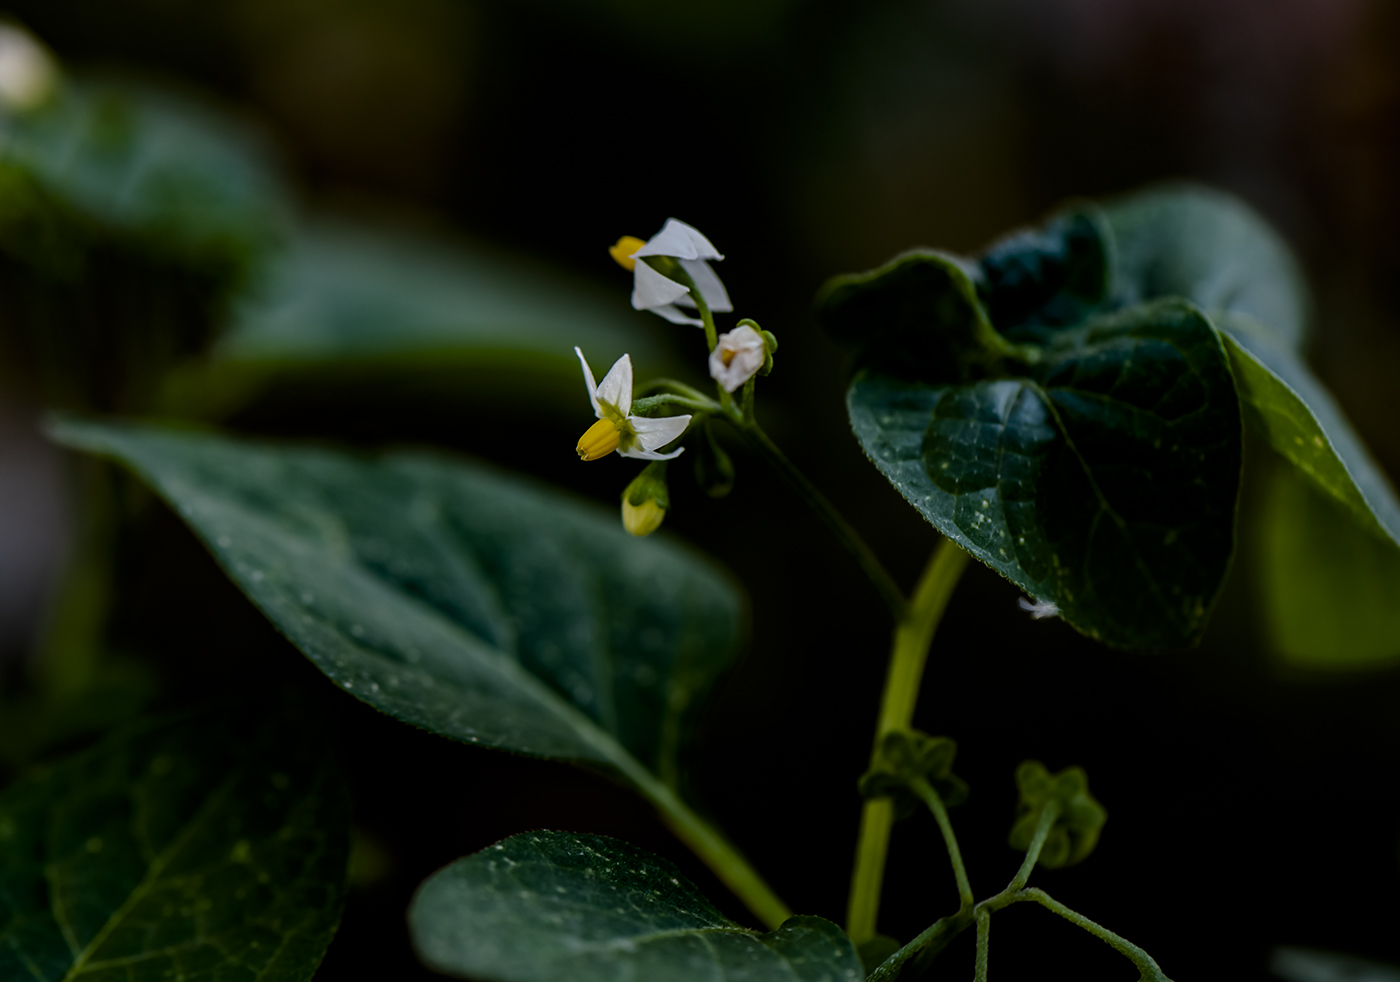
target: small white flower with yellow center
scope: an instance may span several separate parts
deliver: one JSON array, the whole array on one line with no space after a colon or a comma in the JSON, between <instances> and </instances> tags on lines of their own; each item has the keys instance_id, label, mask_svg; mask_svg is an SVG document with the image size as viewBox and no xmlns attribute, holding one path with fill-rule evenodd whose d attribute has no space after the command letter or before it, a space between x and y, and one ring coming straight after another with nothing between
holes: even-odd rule
<instances>
[{"instance_id":1,"label":"small white flower with yellow center","mask_svg":"<svg viewBox=\"0 0 1400 982\"><path fill-rule=\"evenodd\" d=\"M650 418L630 415L633 385L633 371L629 355L625 354L615 362L600 384L596 383L590 368L580 348L574 347L581 364L591 403L598 419L579 440L576 450L583 461L597 460L616 450L622 456L648 460L668 460L680 455L684 447L668 454L658 453L657 448L664 446L682 435L691 419L690 415Z\"/></svg>"},{"instance_id":2,"label":"small white flower with yellow center","mask_svg":"<svg viewBox=\"0 0 1400 982\"><path fill-rule=\"evenodd\" d=\"M668 219L662 230L645 242L635 237L625 236L609 249L610 254L624 268L634 273L634 287L631 301L634 309L651 311L674 323L703 326L703 321L681 311L677 304L693 308L697 306L689 287L670 279L640 259L650 256L668 257L675 260L688 275L711 312L730 312L733 308L724 286L709 264L709 260L720 261L724 258L698 230L676 219Z\"/></svg>"},{"instance_id":3,"label":"small white flower with yellow center","mask_svg":"<svg viewBox=\"0 0 1400 982\"><path fill-rule=\"evenodd\" d=\"M745 324L731 331L719 335L717 343L709 358L709 370L712 377L727 391L732 393L757 373L764 365L767 353L764 338L753 328Z\"/></svg>"}]
</instances>

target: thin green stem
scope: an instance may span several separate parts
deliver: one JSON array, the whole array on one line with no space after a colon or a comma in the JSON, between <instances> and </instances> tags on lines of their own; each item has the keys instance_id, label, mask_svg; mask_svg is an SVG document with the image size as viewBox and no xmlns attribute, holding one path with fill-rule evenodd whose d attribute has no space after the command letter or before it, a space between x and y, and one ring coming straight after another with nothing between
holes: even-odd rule
<instances>
[{"instance_id":1,"label":"thin green stem","mask_svg":"<svg viewBox=\"0 0 1400 982\"><path fill-rule=\"evenodd\" d=\"M638 386L637 391L644 393L660 392L667 391L683 396L699 404L707 404L709 412L720 412L720 405L704 393L685 383L669 378L663 377L650 380Z\"/></svg>"},{"instance_id":2,"label":"thin green stem","mask_svg":"<svg viewBox=\"0 0 1400 982\"><path fill-rule=\"evenodd\" d=\"M942 834L953 868L962 906L971 907L976 901L968 879L958 843L945 806L937 792L928 781L922 778L917 778L909 783L909 787L922 799L932 812Z\"/></svg>"},{"instance_id":3,"label":"thin green stem","mask_svg":"<svg viewBox=\"0 0 1400 982\"><path fill-rule=\"evenodd\" d=\"M1013 893L1022 889L1027 882L1042 850L1047 837L1059 815L1059 803L1052 798L1044 806L1038 821L1037 827L1020 868L1010 884L1002 893Z\"/></svg>"},{"instance_id":4,"label":"thin green stem","mask_svg":"<svg viewBox=\"0 0 1400 982\"><path fill-rule=\"evenodd\" d=\"M968 554L949 539L942 540L936 548L895 631L874 746L889 732L910 727L931 640L968 558ZM888 798L867 800L863 808L847 915L847 932L857 946L874 937L889 837L893 822L893 808Z\"/></svg>"},{"instance_id":5,"label":"thin green stem","mask_svg":"<svg viewBox=\"0 0 1400 982\"><path fill-rule=\"evenodd\" d=\"M771 440L757 423L746 425L739 423L740 430L750 442L787 481L852 555L875 587L897 621L902 622L906 616L908 605L900 589L870 548L824 495L788 459Z\"/></svg>"},{"instance_id":6,"label":"thin green stem","mask_svg":"<svg viewBox=\"0 0 1400 982\"><path fill-rule=\"evenodd\" d=\"M713 351L717 344L717 333L712 314L701 292L693 280L680 264L676 262L673 269L669 270L667 274L673 280L689 288L690 299L694 302L700 315L705 333L708 351Z\"/></svg>"},{"instance_id":7,"label":"thin green stem","mask_svg":"<svg viewBox=\"0 0 1400 982\"><path fill-rule=\"evenodd\" d=\"M1056 901L1037 888L1029 888L1018 893L1012 902L1033 901L1048 909L1108 944L1134 964L1146 982L1170 982L1156 962L1147 952L1113 932Z\"/></svg>"},{"instance_id":8,"label":"thin green stem","mask_svg":"<svg viewBox=\"0 0 1400 982\"><path fill-rule=\"evenodd\" d=\"M688 410L693 414L712 414L720 411L720 407L711 400L707 399L700 401L679 395L666 393L638 398L632 402L631 415L646 416L650 415L655 411L673 407Z\"/></svg>"},{"instance_id":9,"label":"thin green stem","mask_svg":"<svg viewBox=\"0 0 1400 982\"><path fill-rule=\"evenodd\" d=\"M768 929L775 928L792 916L792 912L750 864L747 859L714 828L685 804L673 790L659 781L645 768L638 767L626 772L644 796L654 804L667 827L710 868Z\"/></svg>"},{"instance_id":10,"label":"thin green stem","mask_svg":"<svg viewBox=\"0 0 1400 982\"><path fill-rule=\"evenodd\" d=\"M990 923L991 911L984 909L976 911L976 945L975 982L987 982Z\"/></svg>"}]
</instances>

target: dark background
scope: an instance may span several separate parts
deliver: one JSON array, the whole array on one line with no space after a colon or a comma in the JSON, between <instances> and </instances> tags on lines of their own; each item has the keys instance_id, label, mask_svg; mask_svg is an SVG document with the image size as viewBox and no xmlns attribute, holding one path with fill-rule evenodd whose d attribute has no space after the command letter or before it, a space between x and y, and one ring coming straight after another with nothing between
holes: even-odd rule
<instances>
[{"instance_id":1,"label":"dark background","mask_svg":"<svg viewBox=\"0 0 1400 982\"><path fill-rule=\"evenodd\" d=\"M905 584L912 582L937 537L863 459L844 420L842 354L810 321L809 300L826 275L870 266L915 243L971 251L1071 196L1105 196L1165 178L1189 177L1234 191L1266 215L1296 248L1316 293L1311 361L1390 474L1400 473L1393 378L1400 356L1400 9L1381 0L958 0L954 2L757 0L689 4L599 0L218 0L196 5L160 0L41 0L10 8L71 67L151 73L212 91L264 121L307 200L322 206L389 202L480 239L544 257L627 295L628 281L604 251L619 234L651 235L670 214L697 225L729 257L719 269L738 308L782 339L777 372L760 387L760 415L773 437L832 496ZM1265 978L1269 948L1290 943L1400 960L1395 884L1400 833L1400 678L1394 670L1339 678L1289 674L1263 648L1247 530L1226 592L1200 649L1161 657L1115 653L1017 610L1015 590L980 566L965 575L937 637L915 725L956 737L973 798L952 813L978 894L999 890L1019 862L1005 844L1016 799L1010 774L1024 757L1085 766L1111 817L1097 852L1082 866L1035 877L1053 895L1148 949L1172 977ZM360 835L381 874L362 876L318 979L415 977L402 914L414 887L435 868L508 834L541 826L615 834L671 858L733 917L747 914L631 793L570 767L461 747L380 716L332 688L259 617L173 516L147 502L124 529L111 645L160 667L169 704L244 686L295 684L323 705L353 782ZM842 920L859 804L853 785L867 758L891 625L849 560L764 466L735 447L739 488L719 503L678 479L665 531L704 546L731 567L750 591L753 633L742 662L717 690L694 750L696 796L796 910ZM590 414L571 415L461 396L444 402L333 385L274 391L227 422L237 431L378 446L428 442L479 455L573 488L611 506L634 469L614 459L584 468L571 451ZM992 960L999 978L1044 970L1112 980L1132 970L1105 947L1041 910L1021 906L999 915ZM896 829L881 928L905 941L957 902L934 824L919 816ZM33 575L55 568L66 528L44 450L22 436L35 406L7 404L10 460L25 460L30 529L24 541ZM23 654L31 605L11 601L4 639L11 661ZM637 329L670 338L699 367L696 338L640 314ZM939 960L936 975L970 971L970 935ZM527 440L495 423L516 410L532 421Z\"/></svg>"}]
</instances>

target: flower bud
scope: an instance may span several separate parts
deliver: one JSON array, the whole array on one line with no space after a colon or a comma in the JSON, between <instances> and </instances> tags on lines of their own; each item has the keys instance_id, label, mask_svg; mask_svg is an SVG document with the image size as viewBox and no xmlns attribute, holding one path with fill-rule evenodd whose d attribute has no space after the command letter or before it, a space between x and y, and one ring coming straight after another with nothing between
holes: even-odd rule
<instances>
[{"instance_id":1,"label":"flower bud","mask_svg":"<svg viewBox=\"0 0 1400 982\"><path fill-rule=\"evenodd\" d=\"M29 32L12 24L0 22L0 108L21 112L40 107L54 95L60 80L58 65L52 54Z\"/></svg>"},{"instance_id":2,"label":"flower bud","mask_svg":"<svg viewBox=\"0 0 1400 982\"><path fill-rule=\"evenodd\" d=\"M636 536L650 535L661 525L669 505L669 493L665 478L666 461L658 461L650 464L633 480L623 492L621 500L621 511L624 528L629 534Z\"/></svg>"},{"instance_id":3,"label":"flower bud","mask_svg":"<svg viewBox=\"0 0 1400 982\"><path fill-rule=\"evenodd\" d=\"M1038 862L1043 868L1052 869L1074 864L1084 859L1093 851L1106 818L1106 811L1088 792L1086 772L1080 767L1071 767L1052 775L1039 761L1027 760L1019 766L1015 775L1019 793L1018 816L1009 838L1011 847L1023 851L1029 848L1044 809L1051 800L1057 802L1058 814L1042 848Z\"/></svg>"}]
</instances>

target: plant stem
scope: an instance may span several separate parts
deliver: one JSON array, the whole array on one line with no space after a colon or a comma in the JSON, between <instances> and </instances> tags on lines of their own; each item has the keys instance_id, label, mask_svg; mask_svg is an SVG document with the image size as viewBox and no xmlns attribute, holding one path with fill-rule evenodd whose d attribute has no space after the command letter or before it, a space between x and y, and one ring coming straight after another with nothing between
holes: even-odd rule
<instances>
[{"instance_id":1,"label":"plant stem","mask_svg":"<svg viewBox=\"0 0 1400 982\"><path fill-rule=\"evenodd\" d=\"M749 441L789 483L854 557L883 599L897 622L903 622L909 607L902 592L870 548L827 499L784 455L756 422L748 424L735 421L741 431Z\"/></svg>"},{"instance_id":2,"label":"plant stem","mask_svg":"<svg viewBox=\"0 0 1400 982\"><path fill-rule=\"evenodd\" d=\"M713 351L717 344L717 333L712 314L705 300L695 282L677 260L673 269L666 274L675 281L689 288L689 296L696 306L701 318L706 337L707 351Z\"/></svg>"},{"instance_id":3,"label":"plant stem","mask_svg":"<svg viewBox=\"0 0 1400 982\"><path fill-rule=\"evenodd\" d=\"M1050 910L1108 944L1131 961L1137 968L1146 982L1170 982L1153 958L1142 949L1113 932L1056 901L1037 888L1029 888L1016 894L1011 902L1033 901Z\"/></svg>"},{"instance_id":4,"label":"plant stem","mask_svg":"<svg viewBox=\"0 0 1400 982\"><path fill-rule=\"evenodd\" d=\"M875 747L886 733L910 727L930 642L968 558L968 554L948 538L939 543L929 561L904 615L898 618L875 738ZM847 916L847 933L857 946L874 937L885 862L893 819L893 805L887 797L866 801L862 814Z\"/></svg>"},{"instance_id":5,"label":"plant stem","mask_svg":"<svg viewBox=\"0 0 1400 982\"><path fill-rule=\"evenodd\" d=\"M1009 885L1002 893L1007 894L1021 890L1026 884L1055 821L1059 816L1060 809L1058 801L1051 799L1044 805L1032 840L1027 850L1025 858L1019 870Z\"/></svg>"},{"instance_id":6,"label":"plant stem","mask_svg":"<svg viewBox=\"0 0 1400 982\"><path fill-rule=\"evenodd\" d=\"M691 849L768 928L775 928L792 916L791 911L749 863L747 859L715 829L685 804L673 790L658 780L644 768L638 767L625 773L657 808L664 823L687 847Z\"/></svg>"},{"instance_id":7,"label":"plant stem","mask_svg":"<svg viewBox=\"0 0 1400 982\"><path fill-rule=\"evenodd\" d=\"M976 916L976 945L975 982L987 982L990 923L991 912L984 908L977 911Z\"/></svg>"},{"instance_id":8,"label":"plant stem","mask_svg":"<svg viewBox=\"0 0 1400 982\"><path fill-rule=\"evenodd\" d=\"M975 900L965 869L959 846L945 806L937 792L926 779L917 778L908 785L926 804L933 814L942 834L953 868L962 906L971 908Z\"/></svg>"}]
</instances>

